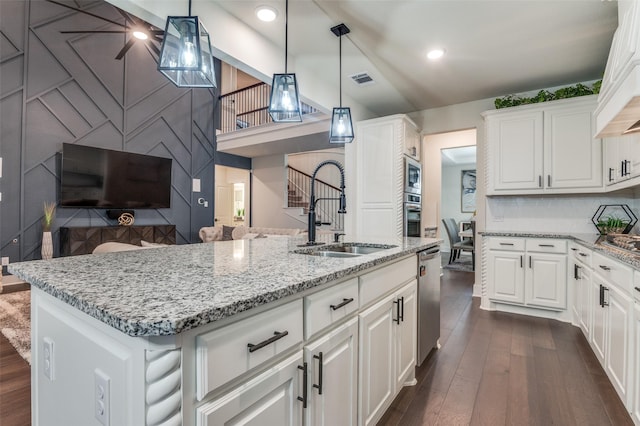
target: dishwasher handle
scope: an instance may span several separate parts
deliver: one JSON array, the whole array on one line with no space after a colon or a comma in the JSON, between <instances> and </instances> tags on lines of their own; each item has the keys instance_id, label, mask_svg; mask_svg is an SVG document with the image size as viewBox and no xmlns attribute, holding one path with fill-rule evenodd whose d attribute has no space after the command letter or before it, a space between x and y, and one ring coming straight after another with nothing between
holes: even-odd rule
<instances>
[{"instance_id":1,"label":"dishwasher handle","mask_svg":"<svg viewBox=\"0 0 640 426\"><path fill-rule=\"evenodd\" d=\"M440 255L440 248L438 247L434 247L436 248L433 248L418 252L419 261L423 261L432 259Z\"/></svg>"}]
</instances>

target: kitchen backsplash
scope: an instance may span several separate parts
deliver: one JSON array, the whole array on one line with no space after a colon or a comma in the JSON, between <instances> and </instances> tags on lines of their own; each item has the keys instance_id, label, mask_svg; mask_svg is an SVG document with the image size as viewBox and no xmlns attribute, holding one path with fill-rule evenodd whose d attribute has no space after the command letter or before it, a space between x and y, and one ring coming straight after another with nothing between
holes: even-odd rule
<instances>
[{"instance_id":1,"label":"kitchen backsplash","mask_svg":"<svg viewBox=\"0 0 640 426\"><path fill-rule=\"evenodd\" d=\"M603 204L627 204L635 215L639 217L640 200L624 196L609 197L588 195L582 196L506 197L486 197L486 231L554 232L585 233L597 233L591 219L599 206ZM636 225L632 231L634 233L639 233L640 226Z\"/></svg>"}]
</instances>

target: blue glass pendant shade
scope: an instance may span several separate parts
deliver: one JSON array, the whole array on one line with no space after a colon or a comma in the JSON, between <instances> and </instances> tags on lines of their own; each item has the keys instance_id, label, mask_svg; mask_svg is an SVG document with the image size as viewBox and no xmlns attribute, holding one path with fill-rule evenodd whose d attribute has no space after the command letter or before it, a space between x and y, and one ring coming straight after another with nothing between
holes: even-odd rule
<instances>
[{"instance_id":1,"label":"blue glass pendant shade","mask_svg":"<svg viewBox=\"0 0 640 426\"><path fill-rule=\"evenodd\" d=\"M354 133L351 116L350 107L334 107L333 109L329 142L332 143L351 143L354 138Z\"/></svg>"},{"instance_id":2,"label":"blue glass pendant shade","mask_svg":"<svg viewBox=\"0 0 640 426\"><path fill-rule=\"evenodd\" d=\"M274 74L271 88L271 92L269 106L269 112L274 122L302 122L301 111L301 107L296 77L294 73L288 73L286 74Z\"/></svg>"}]
</instances>

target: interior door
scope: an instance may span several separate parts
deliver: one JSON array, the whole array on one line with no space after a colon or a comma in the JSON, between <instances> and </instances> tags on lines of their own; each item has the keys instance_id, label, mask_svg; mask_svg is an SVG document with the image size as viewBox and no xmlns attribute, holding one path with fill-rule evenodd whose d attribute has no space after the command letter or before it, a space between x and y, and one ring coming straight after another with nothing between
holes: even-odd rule
<instances>
[{"instance_id":1,"label":"interior door","mask_svg":"<svg viewBox=\"0 0 640 426\"><path fill-rule=\"evenodd\" d=\"M215 225L222 225L233 226L233 202L234 192L233 185L216 185L215 206L214 205L215 213L214 215L215 219Z\"/></svg>"}]
</instances>

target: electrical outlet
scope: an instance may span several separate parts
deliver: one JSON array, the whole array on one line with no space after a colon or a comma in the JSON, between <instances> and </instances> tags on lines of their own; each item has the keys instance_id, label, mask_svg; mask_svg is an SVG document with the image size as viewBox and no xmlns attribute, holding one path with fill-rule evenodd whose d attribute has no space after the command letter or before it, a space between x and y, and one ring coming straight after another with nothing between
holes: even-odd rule
<instances>
[{"instance_id":1,"label":"electrical outlet","mask_svg":"<svg viewBox=\"0 0 640 426\"><path fill-rule=\"evenodd\" d=\"M54 341L48 337L43 338L43 372L46 378L50 380L50 381L54 381L55 377L54 372L55 372L54 367L55 366L54 361L55 361L54 354Z\"/></svg>"},{"instance_id":2,"label":"electrical outlet","mask_svg":"<svg viewBox=\"0 0 640 426\"><path fill-rule=\"evenodd\" d=\"M1 260L1 265L4 266L8 266L10 262L8 255L7 257L2 257Z\"/></svg>"},{"instance_id":3,"label":"electrical outlet","mask_svg":"<svg viewBox=\"0 0 640 426\"><path fill-rule=\"evenodd\" d=\"M109 425L110 401L110 378L105 373L98 369L94 370L95 406L95 417L102 425L107 426Z\"/></svg>"}]
</instances>

